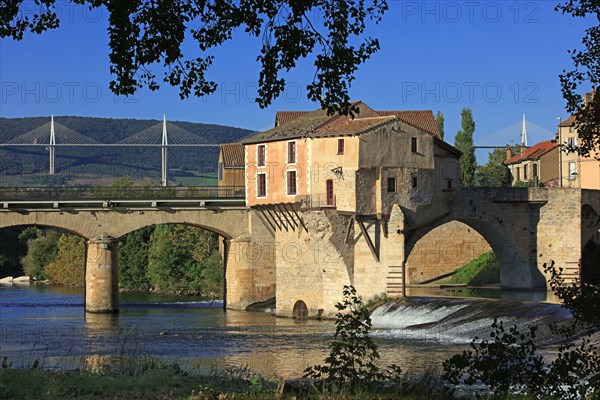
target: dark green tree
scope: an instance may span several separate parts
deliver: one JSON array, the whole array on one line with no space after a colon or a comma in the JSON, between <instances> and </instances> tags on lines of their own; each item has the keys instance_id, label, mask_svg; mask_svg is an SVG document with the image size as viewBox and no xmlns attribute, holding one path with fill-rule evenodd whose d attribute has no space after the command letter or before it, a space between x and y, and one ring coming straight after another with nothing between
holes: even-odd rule
<instances>
[{"instance_id":1,"label":"dark green tree","mask_svg":"<svg viewBox=\"0 0 600 400\"><path fill-rule=\"evenodd\" d=\"M25 235L31 235L27 242L28 250L26 256L22 259L22 263L25 274L36 280L41 280L48 279L44 270L46 266L52 262L56 256L58 251L58 241L61 235L59 232L49 229L44 231L33 227L34 231L29 230L24 232ZM31 237L32 233L36 236Z\"/></svg>"},{"instance_id":2,"label":"dark green tree","mask_svg":"<svg viewBox=\"0 0 600 400\"><path fill-rule=\"evenodd\" d=\"M440 111L438 111L435 116L436 123L438 127L438 129L440 133L441 138L444 139L445 133L445 127L444 129L445 120L442 112Z\"/></svg>"},{"instance_id":3,"label":"dark green tree","mask_svg":"<svg viewBox=\"0 0 600 400\"><path fill-rule=\"evenodd\" d=\"M206 76L217 48L231 40L234 34L241 31L262 41L262 46L257 59L261 65L257 102L262 107L266 107L285 90L286 81L282 74L296 67L297 62L314 53L315 72L313 81L307 85L309 99L319 103L331 113L352 111L348 91L358 67L380 48L377 39L364 36L368 21L378 24L388 7L386 0L342 0L338 1L316 0L221 0L193 1L185 0L160 2L145 1L74 0L74 3L86 5L92 8L103 7L109 12L109 26L110 70L114 77L109 86L115 94L128 95L143 87L155 90L160 87L158 78L152 68L163 65L162 81L179 88L181 98L191 95L201 96L215 92L217 85ZM42 0L40 13L32 17L20 12L25 0L0 2L0 37L21 40L25 32L41 33L49 29L58 28L60 21L56 11L58 0ZM196 41L197 49L190 54L184 54L183 42L187 39Z\"/></svg>"},{"instance_id":4,"label":"dark green tree","mask_svg":"<svg viewBox=\"0 0 600 400\"><path fill-rule=\"evenodd\" d=\"M582 41L584 48L569 51L575 67L571 72L564 70L560 77L563 96L567 102L567 112L576 116L575 127L579 137L578 150L580 154L587 155L594 149L600 149L600 96L594 96L586 105L582 94L590 87L597 88L600 84L600 3L596 0L568 0L556 6L556 10L577 18L588 18L597 24L586 30Z\"/></svg>"},{"instance_id":5,"label":"dark green tree","mask_svg":"<svg viewBox=\"0 0 600 400\"><path fill-rule=\"evenodd\" d=\"M207 287L206 277L210 275L205 269L209 266L221 268L220 263L216 266L210 256L218 249L215 235L207 231L193 227L181 225L158 225L151 236L148 259L148 277L153 287L163 292L182 294L207 294ZM210 285L214 285L212 279Z\"/></svg>"},{"instance_id":6,"label":"dark green tree","mask_svg":"<svg viewBox=\"0 0 600 400\"><path fill-rule=\"evenodd\" d=\"M57 252L54 258L44 269L45 274L52 284L74 287L83 287L84 283L85 263L85 245L82 238L69 234L61 234L56 244Z\"/></svg>"},{"instance_id":7,"label":"dark green tree","mask_svg":"<svg viewBox=\"0 0 600 400\"><path fill-rule=\"evenodd\" d=\"M508 169L503 163L506 158L506 152L504 149L498 148L489 153L488 159L487 163L477 168L477 183L479 186L492 187L499 187L504 186L507 182Z\"/></svg>"},{"instance_id":8,"label":"dark green tree","mask_svg":"<svg viewBox=\"0 0 600 400\"><path fill-rule=\"evenodd\" d=\"M147 291L152 287L147 273L148 267L148 256L150 239L154 230L154 225L134 231L126 235L119 240L118 258L119 272L119 286L121 290L132 291Z\"/></svg>"},{"instance_id":9,"label":"dark green tree","mask_svg":"<svg viewBox=\"0 0 600 400\"><path fill-rule=\"evenodd\" d=\"M372 326L369 312L356 292L355 288L351 286L344 286L343 293L343 300L335 305L338 310L336 317L336 330L332 341L329 346L330 354L325 360L325 365L319 365L305 369L305 377L311 378L335 391L348 389L352 392L359 388L365 388L375 382L381 381L385 377L375 363L380 357L375 344L369 335Z\"/></svg>"},{"instance_id":10,"label":"dark green tree","mask_svg":"<svg viewBox=\"0 0 600 400\"><path fill-rule=\"evenodd\" d=\"M472 112L469 108L463 108L461 115L461 129L456 133L454 146L462 152L462 156L460 160L460 176L462 185L466 187L475 185L475 172L477 167L474 148L473 137L475 129L475 124Z\"/></svg>"}]
</instances>

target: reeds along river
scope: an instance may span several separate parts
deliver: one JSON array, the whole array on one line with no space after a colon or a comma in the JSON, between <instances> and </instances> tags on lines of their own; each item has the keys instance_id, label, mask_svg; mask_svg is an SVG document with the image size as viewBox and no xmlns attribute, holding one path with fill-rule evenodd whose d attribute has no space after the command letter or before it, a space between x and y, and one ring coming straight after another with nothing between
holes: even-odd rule
<instances>
[{"instance_id":1,"label":"reeds along river","mask_svg":"<svg viewBox=\"0 0 600 400\"><path fill-rule=\"evenodd\" d=\"M155 359L178 363L186 369L204 372L227 367L245 367L266 376L289 378L301 376L306 367L321 363L328 352L327 346L335 328L334 321L300 321L275 317L269 312L250 312L222 311L222 302L190 297L124 293L121 297L121 311L119 315L91 314L84 312L83 291L44 286L0 286L0 358L16 366L28 366L37 361L42 368L72 369L93 365L104 358L115 357L134 362ZM439 367L442 361L465 348L473 337L488 338L493 317L500 317L508 325L516 324L523 327L533 323L543 328L538 337L540 345L550 345L556 340L547 330L547 323L569 319L571 315L558 304L498 300L417 297L391 301L372 313L373 329L372 334L378 345L383 364L397 363L406 371L419 372L429 367Z\"/></svg>"}]
</instances>

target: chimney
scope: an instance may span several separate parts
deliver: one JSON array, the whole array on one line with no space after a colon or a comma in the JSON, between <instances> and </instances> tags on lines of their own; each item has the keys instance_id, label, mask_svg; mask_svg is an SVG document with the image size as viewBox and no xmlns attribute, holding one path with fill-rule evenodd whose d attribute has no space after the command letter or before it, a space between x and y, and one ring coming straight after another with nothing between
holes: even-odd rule
<instances>
[{"instance_id":1,"label":"chimney","mask_svg":"<svg viewBox=\"0 0 600 400\"><path fill-rule=\"evenodd\" d=\"M584 105L586 106L591 103L592 103L596 94L596 90L594 87L591 92L588 92L584 94Z\"/></svg>"},{"instance_id":2,"label":"chimney","mask_svg":"<svg viewBox=\"0 0 600 400\"><path fill-rule=\"evenodd\" d=\"M507 160L511 158L513 155L512 149L510 145L507 144L506 147L506 158Z\"/></svg>"}]
</instances>

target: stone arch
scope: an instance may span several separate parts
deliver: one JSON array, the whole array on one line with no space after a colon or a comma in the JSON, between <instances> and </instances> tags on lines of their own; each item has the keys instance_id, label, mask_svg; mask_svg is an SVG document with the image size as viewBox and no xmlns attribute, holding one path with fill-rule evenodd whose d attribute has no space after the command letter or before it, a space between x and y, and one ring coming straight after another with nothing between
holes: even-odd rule
<instances>
[{"instance_id":1,"label":"stone arch","mask_svg":"<svg viewBox=\"0 0 600 400\"><path fill-rule=\"evenodd\" d=\"M600 237L593 237L599 235L598 233L600 230L600 207L598 207L598 210L593 207L589 204L584 204L581 209L582 227L582 246L585 246L589 240L594 239L600 240Z\"/></svg>"},{"instance_id":2,"label":"stone arch","mask_svg":"<svg viewBox=\"0 0 600 400\"><path fill-rule=\"evenodd\" d=\"M20 224L18 223L16 224L7 225L1 224L0 229L15 227L32 227L48 229L55 229L59 231L68 233L76 236L87 241L89 238L73 227L69 225L63 226L59 224L49 224L27 223L22 223Z\"/></svg>"},{"instance_id":3,"label":"stone arch","mask_svg":"<svg viewBox=\"0 0 600 400\"><path fill-rule=\"evenodd\" d=\"M227 239L231 239L248 233L248 211L243 209L229 210L178 210L162 209L140 210L102 210L24 210L4 211L0 213L0 228L5 227L23 225L35 225L53 227L71 232L88 240L105 234L117 238L136 230L150 225L171 223L197 226L215 233Z\"/></svg>"},{"instance_id":4,"label":"stone arch","mask_svg":"<svg viewBox=\"0 0 600 400\"><path fill-rule=\"evenodd\" d=\"M417 243L433 230L452 221L458 221L468 226L474 230L485 239L496 255L500 263L500 283L502 287L511 288L533 288L540 285L544 278L537 270L533 271L527 260L521 253L517 244L503 229L491 222L475 217L455 217L449 216L440 220L433 224L416 229L407 236L405 244L405 262L408 260Z\"/></svg>"},{"instance_id":5,"label":"stone arch","mask_svg":"<svg viewBox=\"0 0 600 400\"><path fill-rule=\"evenodd\" d=\"M304 301L302 300L298 300L294 305L293 309L292 316L295 319L303 320L308 318L308 309Z\"/></svg>"},{"instance_id":6,"label":"stone arch","mask_svg":"<svg viewBox=\"0 0 600 400\"><path fill-rule=\"evenodd\" d=\"M432 283L448 277L454 271L484 253L492 251L489 244L476 230L461 222L454 220L441 225L429 231L416 242L406 261L406 284L421 284Z\"/></svg>"}]
</instances>

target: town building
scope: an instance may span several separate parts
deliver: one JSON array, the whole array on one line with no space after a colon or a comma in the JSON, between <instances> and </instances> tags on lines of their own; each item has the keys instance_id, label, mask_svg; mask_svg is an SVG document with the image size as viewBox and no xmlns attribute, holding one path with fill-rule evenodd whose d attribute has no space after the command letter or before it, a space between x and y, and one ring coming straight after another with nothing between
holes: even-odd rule
<instances>
[{"instance_id":1,"label":"town building","mask_svg":"<svg viewBox=\"0 0 600 400\"><path fill-rule=\"evenodd\" d=\"M381 218L389 215L392 204L402 204L431 191L441 193L455 189L459 185L458 162L460 151L441 140L432 111L376 111L360 101L353 104L360 110L356 116L328 115L325 109L308 112L278 112L274 128L244 140L246 163L246 202L249 207L274 204L300 204L304 209L331 208L337 211Z\"/></svg>"},{"instance_id":2,"label":"town building","mask_svg":"<svg viewBox=\"0 0 600 400\"><path fill-rule=\"evenodd\" d=\"M503 163L508 167L509 173L510 184L514 186L521 182L533 182L534 185L543 184L544 186L553 187L557 186L559 171L559 146L556 141L548 140L537 144L528 148L522 146L520 151L514 154L511 146L507 146L507 158Z\"/></svg>"},{"instance_id":3,"label":"town building","mask_svg":"<svg viewBox=\"0 0 600 400\"><path fill-rule=\"evenodd\" d=\"M576 149L578 145L578 133L575 127L576 116L571 116L559 124L559 132L558 137L564 147L562 154L560 155L561 161L559 162L560 166L561 179L562 187L572 188L593 189L600 189L600 149L591 152L588 156L584 157L580 156Z\"/></svg>"},{"instance_id":4,"label":"town building","mask_svg":"<svg viewBox=\"0 0 600 400\"><path fill-rule=\"evenodd\" d=\"M220 148L217 175L218 181L218 185L221 190L230 190L234 192L243 191L245 187L245 177L244 179L245 163L244 146L240 143L231 143L227 144L221 144Z\"/></svg>"}]
</instances>

